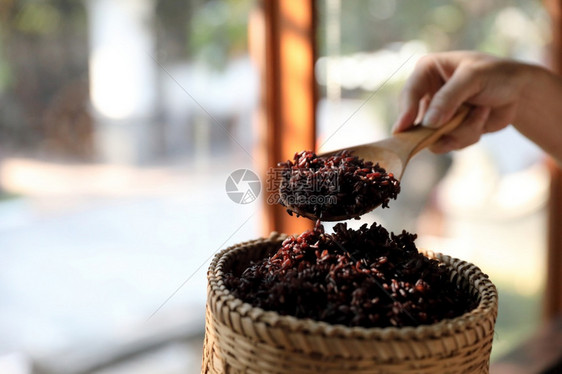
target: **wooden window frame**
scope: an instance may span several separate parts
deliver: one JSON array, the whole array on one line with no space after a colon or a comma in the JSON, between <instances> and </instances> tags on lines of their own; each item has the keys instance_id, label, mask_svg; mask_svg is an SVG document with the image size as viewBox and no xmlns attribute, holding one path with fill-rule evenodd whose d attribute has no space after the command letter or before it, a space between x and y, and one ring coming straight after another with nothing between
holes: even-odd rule
<instances>
[{"instance_id":1,"label":"wooden window frame","mask_svg":"<svg viewBox=\"0 0 562 374\"><path fill-rule=\"evenodd\" d=\"M316 43L316 1L288 0L261 0L254 22L260 25L263 45L257 52L257 58L261 65L262 91L261 95L260 130L261 147L258 153L265 162L260 166L262 179L265 183L264 234L268 235L272 230L290 234L299 233L312 227L311 220L290 216L283 207L272 203L276 192L271 181L275 173L270 170L279 162L292 158L295 151L316 149L316 122L317 90L314 69L317 56Z\"/></svg>"}]
</instances>

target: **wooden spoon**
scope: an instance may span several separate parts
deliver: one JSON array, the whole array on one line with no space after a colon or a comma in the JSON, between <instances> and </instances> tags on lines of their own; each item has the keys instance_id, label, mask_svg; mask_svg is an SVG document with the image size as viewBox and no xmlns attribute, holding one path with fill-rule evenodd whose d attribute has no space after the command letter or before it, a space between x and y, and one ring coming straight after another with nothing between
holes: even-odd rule
<instances>
[{"instance_id":1,"label":"wooden spoon","mask_svg":"<svg viewBox=\"0 0 562 374\"><path fill-rule=\"evenodd\" d=\"M386 169L387 173L392 173L396 179L400 180L410 159L420 151L436 142L439 138L455 129L466 117L470 109L468 106L462 105L453 118L443 125L436 129L434 129L419 125L415 126L409 130L396 134L388 138L375 142L356 146L345 149L352 152L354 156L376 163ZM340 149L320 154L319 156L328 156L344 150Z\"/></svg>"},{"instance_id":2,"label":"wooden spoon","mask_svg":"<svg viewBox=\"0 0 562 374\"><path fill-rule=\"evenodd\" d=\"M450 132L460 125L466 117L469 112L470 108L462 105L452 119L437 129L434 129L419 125L414 126L412 129L396 134L386 139L379 141L333 151L326 152L318 156L329 156L341 151L346 150L351 151L353 155L365 160L377 163L386 170L387 173L392 173L396 179L400 180L410 159L420 151L436 142L441 136ZM320 218L325 221L340 221L354 217L338 216L327 216L317 217L310 213L301 211L297 207L291 206L286 207L298 214L314 220ZM377 204L369 207L360 214L366 213L377 207Z\"/></svg>"}]
</instances>

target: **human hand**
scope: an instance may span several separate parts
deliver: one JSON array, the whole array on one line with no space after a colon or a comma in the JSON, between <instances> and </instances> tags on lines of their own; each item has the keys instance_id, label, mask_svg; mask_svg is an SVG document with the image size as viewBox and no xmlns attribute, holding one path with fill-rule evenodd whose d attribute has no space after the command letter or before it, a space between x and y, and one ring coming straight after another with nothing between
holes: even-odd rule
<instances>
[{"instance_id":1,"label":"human hand","mask_svg":"<svg viewBox=\"0 0 562 374\"><path fill-rule=\"evenodd\" d=\"M429 127L438 127L451 119L460 106L464 103L472 107L466 119L453 131L445 135L429 149L436 153L444 153L476 143L482 134L500 130L516 120L525 88L529 80L528 70L532 68L528 65L480 53L459 51L431 54L420 59L402 91L400 99L401 114L394 126L394 133L404 131L421 120L422 124Z\"/></svg>"}]
</instances>

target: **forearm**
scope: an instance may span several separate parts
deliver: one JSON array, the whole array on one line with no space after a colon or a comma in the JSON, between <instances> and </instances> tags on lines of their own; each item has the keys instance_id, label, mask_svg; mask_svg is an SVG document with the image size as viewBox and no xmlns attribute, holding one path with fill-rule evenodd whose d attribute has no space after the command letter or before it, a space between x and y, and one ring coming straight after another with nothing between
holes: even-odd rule
<instances>
[{"instance_id":1,"label":"forearm","mask_svg":"<svg viewBox=\"0 0 562 374\"><path fill-rule=\"evenodd\" d=\"M562 79L554 74L542 68L533 66L528 66L528 82L521 94L520 102L517 108L517 111L513 125L525 136L535 143L557 160L558 164L562 166Z\"/></svg>"}]
</instances>

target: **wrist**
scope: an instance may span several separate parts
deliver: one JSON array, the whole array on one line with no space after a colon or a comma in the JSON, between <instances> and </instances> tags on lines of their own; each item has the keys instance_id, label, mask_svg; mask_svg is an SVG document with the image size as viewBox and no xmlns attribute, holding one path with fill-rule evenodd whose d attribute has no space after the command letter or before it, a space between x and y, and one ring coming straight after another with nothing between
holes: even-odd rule
<instances>
[{"instance_id":1,"label":"wrist","mask_svg":"<svg viewBox=\"0 0 562 374\"><path fill-rule=\"evenodd\" d=\"M560 118L562 118L562 78L546 69L538 66L528 66L525 71L526 78L519 99L517 107L517 112L513 124L520 132L558 160L562 162L562 126L560 126Z\"/></svg>"},{"instance_id":2,"label":"wrist","mask_svg":"<svg viewBox=\"0 0 562 374\"><path fill-rule=\"evenodd\" d=\"M534 111L544 105L544 100L548 100L547 92L551 89L550 87L557 78L549 71L541 66L528 64L518 64L515 76L519 77L520 83L516 86L518 87L514 125L524 125L530 120L532 120Z\"/></svg>"}]
</instances>

